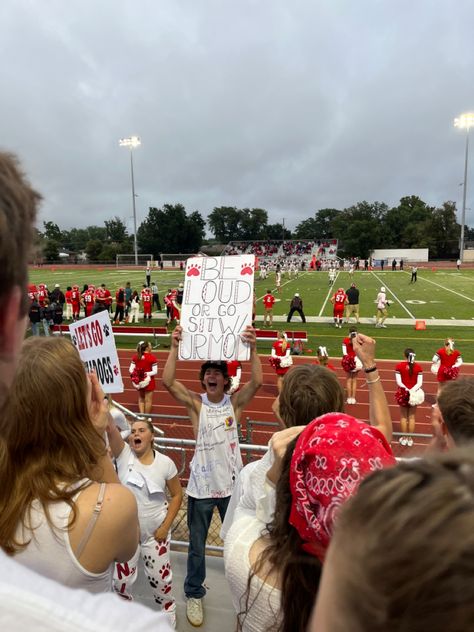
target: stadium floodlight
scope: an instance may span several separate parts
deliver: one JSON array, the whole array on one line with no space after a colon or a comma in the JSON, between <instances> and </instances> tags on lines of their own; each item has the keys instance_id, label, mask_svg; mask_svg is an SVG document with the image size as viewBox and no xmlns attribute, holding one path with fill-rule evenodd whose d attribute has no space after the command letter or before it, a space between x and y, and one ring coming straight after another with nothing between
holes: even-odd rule
<instances>
[{"instance_id":1,"label":"stadium floodlight","mask_svg":"<svg viewBox=\"0 0 474 632\"><path fill-rule=\"evenodd\" d=\"M136 206L135 197L136 199L134 184L133 153L133 149L141 145L141 139L137 136L131 136L131 137L119 139L119 146L124 147L128 147L130 150L131 181L132 189L133 220L134 224L134 245L135 265L138 265L137 231L136 212Z\"/></svg>"},{"instance_id":2,"label":"stadium floodlight","mask_svg":"<svg viewBox=\"0 0 474 632\"><path fill-rule=\"evenodd\" d=\"M454 119L454 126L466 130L465 160L464 169L463 194L463 200L461 218L460 253L459 258L463 263L464 247L465 219L466 207L467 183L468 165L469 143L469 131L471 127L474 127L474 112L467 112Z\"/></svg>"}]
</instances>

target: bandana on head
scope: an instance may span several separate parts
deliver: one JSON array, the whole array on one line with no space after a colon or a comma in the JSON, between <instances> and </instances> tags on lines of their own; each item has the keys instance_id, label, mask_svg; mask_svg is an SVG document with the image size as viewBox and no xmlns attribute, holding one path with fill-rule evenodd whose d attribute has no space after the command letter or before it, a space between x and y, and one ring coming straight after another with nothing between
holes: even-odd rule
<instances>
[{"instance_id":1,"label":"bandana on head","mask_svg":"<svg viewBox=\"0 0 474 632\"><path fill-rule=\"evenodd\" d=\"M291 461L290 476L290 487L292 495L292 503L289 523L295 527L303 541L303 550L323 560L332 535L335 518L342 504L355 493L363 477L375 470L394 465L396 462L389 444L380 431L344 413L328 413L312 421L299 435Z\"/></svg>"}]
</instances>

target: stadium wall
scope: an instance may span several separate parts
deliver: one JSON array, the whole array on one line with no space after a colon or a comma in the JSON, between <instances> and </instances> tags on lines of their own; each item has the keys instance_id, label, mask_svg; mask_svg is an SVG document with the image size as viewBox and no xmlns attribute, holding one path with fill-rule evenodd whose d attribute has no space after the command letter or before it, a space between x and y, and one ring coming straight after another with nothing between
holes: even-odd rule
<instances>
[{"instance_id":1,"label":"stadium wall","mask_svg":"<svg viewBox=\"0 0 474 632\"><path fill-rule=\"evenodd\" d=\"M428 248L420 248L416 249L377 249L373 251L372 258L377 261L383 259L388 259L389 264L394 258L398 261L401 257L406 262L428 262L429 258L429 252Z\"/></svg>"}]
</instances>

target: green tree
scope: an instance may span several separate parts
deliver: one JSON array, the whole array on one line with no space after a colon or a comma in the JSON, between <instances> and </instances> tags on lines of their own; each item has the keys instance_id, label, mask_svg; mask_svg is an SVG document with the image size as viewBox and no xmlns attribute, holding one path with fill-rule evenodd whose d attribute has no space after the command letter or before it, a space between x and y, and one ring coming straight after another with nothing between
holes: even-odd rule
<instances>
[{"instance_id":1,"label":"green tree","mask_svg":"<svg viewBox=\"0 0 474 632\"><path fill-rule=\"evenodd\" d=\"M211 231L219 242L224 243L234 240L241 239L240 231L241 211L235 207L223 207L215 207L208 217L208 224Z\"/></svg>"},{"instance_id":2,"label":"green tree","mask_svg":"<svg viewBox=\"0 0 474 632\"><path fill-rule=\"evenodd\" d=\"M257 208L250 209L246 208L239 212L240 216L239 227L240 239L247 240L257 240L264 239L267 231L266 230L268 222L268 214L266 210Z\"/></svg>"},{"instance_id":3,"label":"green tree","mask_svg":"<svg viewBox=\"0 0 474 632\"><path fill-rule=\"evenodd\" d=\"M437 208L433 210L430 229L429 231L435 242L433 252L430 251L430 257L447 258L457 256L459 249L459 243L461 228L456 219L456 206L454 202L449 201L444 203L441 208Z\"/></svg>"},{"instance_id":4,"label":"green tree","mask_svg":"<svg viewBox=\"0 0 474 632\"><path fill-rule=\"evenodd\" d=\"M335 237L334 223L340 212L338 209L320 209L315 214L314 218L309 218L301 222L296 228L294 232L294 237L300 239L329 239Z\"/></svg>"},{"instance_id":5,"label":"green tree","mask_svg":"<svg viewBox=\"0 0 474 632\"><path fill-rule=\"evenodd\" d=\"M55 239L46 238L43 242L43 255L45 259L49 262L58 261L59 257L59 252L60 244Z\"/></svg>"},{"instance_id":6,"label":"green tree","mask_svg":"<svg viewBox=\"0 0 474 632\"><path fill-rule=\"evenodd\" d=\"M387 204L378 202L370 203L363 201L340 212L334 220L334 224L335 234L340 241L343 251L346 256L355 256L363 258L367 258L373 250L381 244L382 229L381 228L384 217L388 210Z\"/></svg>"},{"instance_id":7,"label":"green tree","mask_svg":"<svg viewBox=\"0 0 474 632\"><path fill-rule=\"evenodd\" d=\"M127 229L124 223L118 216L104 222L108 241L114 242L118 244L125 242L129 238L128 234Z\"/></svg>"},{"instance_id":8,"label":"green tree","mask_svg":"<svg viewBox=\"0 0 474 632\"><path fill-rule=\"evenodd\" d=\"M44 237L49 240L55 240L59 245L62 241L62 233L57 224L51 221L46 221L48 222L43 222L44 230Z\"/></svg>"},{"instance_id":9,"label":"green tree","mask_svg":"<svg viewBox=\"0 0 474 632\"><path fill-rule=\"evenodd\" d=\"M150 253L156 256L161 253L196 253L200 248L204 235L205 222L199 212L195 211L188 216L182 204L165 204L162 209L150 207L148 215L137 230L137 238L141 252Z\"/></svg>"},{"instance_id":10,"label":"green tree","mask_svg":"<svg viewBox=\"0 0 474 632\"><path fill-rule=\"evenodd\" d=\"M116 262L116 256L120 248L116 243L107 243L103 245L103 246L98 257L99 260L105 262Z\"/></svg>"},{"instance_id":11,"label":"green tree","mask_svg":"<svg viewBox=\"0 0 474 632\"><path fill-rule=\"evenodd\" d=\"M87 242L85 250L89 261L95 261L99 260L100 255L102 251L103 245L103 241L99 239L91 239Z\"/></svg>"},{"instance_id":12,"label":"green tree","mask_svg":"<svg viewBox=\"0 0 474 632\"><path fill-rule=\"evenodd\" d=\"M419 244L419 232L415 226L421 224L425 225L431 218L433 209L417 196L406 196L401 199L397 207L390 208L383 218L381 234L382 238L382 245L388 248L404 248L421 247Z\"/></svg>"},{"instance_id":13,"label":"green tree","mask_svg":"<svg viewBox=\"0 0 474 632\"><path fill-rule=\"evenodd\" d=\"M283 240L283 239L287 240L292 239L292 234L290 230L284 227L282 223L276 223L274 224L267 225L265 233L265 238L271 240Z\"/></svg>"}]
</instances>

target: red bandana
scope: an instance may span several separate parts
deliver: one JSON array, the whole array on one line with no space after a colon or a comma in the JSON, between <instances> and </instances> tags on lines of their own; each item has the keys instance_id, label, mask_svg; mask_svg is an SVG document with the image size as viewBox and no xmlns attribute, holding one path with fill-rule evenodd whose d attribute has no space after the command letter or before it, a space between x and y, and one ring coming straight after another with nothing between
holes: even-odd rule
<instances>
[{"instance_id":1,"label":"red bandana","mask_svg":"<svg viewBox=\"0 0 474 632\"><path fill-rule=\"evenodd\" d=\"M394 465L396 461L385 437L376 429L344 413L328 413L314 420L299 435L292 458L290 472L290 485L292 496L292 504L289 522L295 527L304 542L303 549L323 561L332 536L334 521L343 502L355 493L363 477L375 470Z\"/></svg>"}]
</instances>

